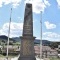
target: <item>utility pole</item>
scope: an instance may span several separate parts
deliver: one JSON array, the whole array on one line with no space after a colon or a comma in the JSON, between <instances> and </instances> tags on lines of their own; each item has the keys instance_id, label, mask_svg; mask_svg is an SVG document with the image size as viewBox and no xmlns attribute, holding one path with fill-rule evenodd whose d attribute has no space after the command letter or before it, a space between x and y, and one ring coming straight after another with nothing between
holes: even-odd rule
<instances>
[{"instance_id":1,"label":"utility pole","mask_svg":"<svg viewBox=\"0 0 60 60\"><path fill-rule=\"evenodd\" d=\"M41 28L40 35L41 33L40 38L41 38L40 41L40 60L42 59L42 10L41 12L41 16L40 19L41 17L40 24L40 30Z\"/></svg>"},{"instance_id":2,"label":"utility pole","mask_svg":"<svg viewBox=\"0 0 60 60\"><path fill-rule=\"evenodd\" d=\"M6 56L7 60L8 60L8 56L9 50L9 43L10 31L11 19L12 11L12 7L11 9L10 18L9 25L8 32L8 36L7 47L7 58Z\"/></svg>"}]
</instances>

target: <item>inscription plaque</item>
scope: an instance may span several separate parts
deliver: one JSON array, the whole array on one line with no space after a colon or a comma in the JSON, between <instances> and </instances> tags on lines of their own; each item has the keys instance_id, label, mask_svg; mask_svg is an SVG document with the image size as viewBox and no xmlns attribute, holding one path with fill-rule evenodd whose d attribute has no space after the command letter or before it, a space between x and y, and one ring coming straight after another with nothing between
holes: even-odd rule
<instances>
[{"instance_id":1,"label":"inscription plaque","mask_svg":"<svg viewBox=\"0 0 60 60\"><path fill-rule=\"evenodd\" d=\"M27 40L26 39L23 43L23 47L24 51L23 49L23 55L31 55L31 50L30 52L31 43L30 45L31 41Z\"/></svg>"}]
</instances>

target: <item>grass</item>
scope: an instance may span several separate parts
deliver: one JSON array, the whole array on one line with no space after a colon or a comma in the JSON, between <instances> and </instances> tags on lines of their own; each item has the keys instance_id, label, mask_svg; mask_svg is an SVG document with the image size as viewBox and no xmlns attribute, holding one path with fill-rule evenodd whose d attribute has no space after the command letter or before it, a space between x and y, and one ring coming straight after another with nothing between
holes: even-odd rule
<instances>
[{"instance_id":1,"label":"grass","mask_svg":"<svg viewBox=\"0 0 60 60\"><path fill-rule=\"evenodd\" d=\"M18 56L16 55L10 55L7 57L11 58ZM6 56L5 56L1 54L0 55L1 58L6 58Z\"/></svg>"},{"instance_id":2,"label":"grass","mask_svg":"<svg viewBox=\"0 0 60 60\"><path fill-rule=\"evenodd\" d=\"M60 58L50 58L50 60L60 60Z\"/></svg>"},{"instance_id":3,"label":"grass","mask_svg":"<svg viewBox=\"0 0 60 60\"><path fill-rule=\"evenodd\" d=\"M1 58L2 56L2 58L7 56L3 56L1 53L0 56Z\"/></svg>"}]
</instances>

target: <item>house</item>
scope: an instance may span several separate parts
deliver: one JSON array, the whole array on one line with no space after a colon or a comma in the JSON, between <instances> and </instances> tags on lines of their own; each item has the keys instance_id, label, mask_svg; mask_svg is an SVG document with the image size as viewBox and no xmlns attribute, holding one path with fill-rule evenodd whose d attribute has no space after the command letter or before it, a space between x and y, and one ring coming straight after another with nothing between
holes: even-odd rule
<instances>
[{"instance_id":1,"label":"house","mask_svg":"<svg viewBox=\"0 0 60 60\"><path fill-rule=\"evenodd\" d=\"M42 57L46 57L44 58L51 57L57 57L58 53L57 50L53 49L52 49L48 46L42 46ZM36 56L40 56L40 46L34 46L35 50L35 54Z\"/></svg>"},{"instance_id":2,"label":"house","mask_svg":"<svg viewBox=\"0 0 60 60\"><path fill-rule=\"evenodd\" d=\"M2 48L2 47L0 44L0 52Z\"/></svg>"},{"instance_id":3,"label":"house","mask_svg":"<svg viewBox=\"0 0 60 60\"><path fill-rule=\"evenodd\" d=\"M60 57L60 45L58 45L58 57Z\"/></svg>"}]
</instances>

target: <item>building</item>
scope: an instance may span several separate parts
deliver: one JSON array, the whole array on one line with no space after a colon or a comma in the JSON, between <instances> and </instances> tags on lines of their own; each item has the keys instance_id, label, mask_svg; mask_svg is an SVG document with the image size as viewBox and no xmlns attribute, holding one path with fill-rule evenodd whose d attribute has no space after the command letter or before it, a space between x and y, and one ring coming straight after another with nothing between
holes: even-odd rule
<instances>
[{"instance_id":1,"label":"building","mask_svg":"<svg viewBox=\"0 0 60 60\"><path fill-rule=\"evenodd\" d=\"M52 57L57 57L58 55L58 54L57 50L53 49L52 49L48 46L42 46L42 56L43 58ZM35 50L35 54L36 56L40 57L40 46L34 46Z\"/></svg>"},{"instance_id":2,"label":"building","mask_svg":"<svg viewBox=\"0 0 60 60\"><path fill-rule=\"evenodd\" d=\"M58 45L58 57L60 57L60 45Z\"/></svg>"}]
</instances>

